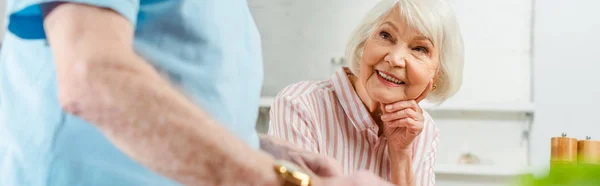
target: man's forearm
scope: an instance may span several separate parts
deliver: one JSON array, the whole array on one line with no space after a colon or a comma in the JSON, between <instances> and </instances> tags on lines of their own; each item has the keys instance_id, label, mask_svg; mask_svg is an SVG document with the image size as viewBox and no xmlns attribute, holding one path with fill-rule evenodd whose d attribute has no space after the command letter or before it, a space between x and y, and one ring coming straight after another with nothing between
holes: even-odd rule
<instances>
[{"instance_id":1,"label":"man's forearm","mask_svg":"<svg viewBox=\"0 0 600 186\"><path fill-rule=\"evenodd\" d=\"M109 9L74 3L44 5L44 27L56 65L59 101L64 110L81 118L98 127L113 144L129 156L143 165L163 175L186 185L276 185L277 179L275 173L272 169L273 159L267 154L254 150L220 126L158 74L155 69L135 53L133 47L134 27L121 15Z\"/></svg>"},{"instance_id":2,"label":"man's forearm","mask_svg":"<svg viewBox=\"0 0 600 186\"><path fill-rule=\"evenodd\" d=\"M415 184L414 175L412 171L412 165L411 167L412 157L412 152L407 150L405 151L390 152L390 158L392 166L391 169L392 173L391 174L391 180L395 185L402 186L414 186Z\"/></svg>"},{"instance_id":3,"label":"man's forearm","mask_svg":"<svg viewBox=\"0 0 600 186\"><path fill-rule=\"evenodd\" d=\"M290 156L295 153L301 152L305 151L293 146L287 142L283 140L272 137L267 135L261 134L260 136L259 134L260 144L260 149L265 152L270 154L271 155L276 159L291 161Z\"/></svg>"},{"instance_id":4,"label":"man's forearm","mask_svg":"<svg viewBox=\"0 0 600 186\"><path fill-rule=\"evenodd\" d=\"M206 114L191 103L148 65L141 67L133 65L129 66L122 64L147 64L137 56L120 55L126 58L112 57L108 60L139 60L139 62L122 63L113 61L91 62L92 66L84 67L85 75L58 78L63 85L60 94L64 109L97 126L117 147L142 164L168 177L187 185L269 185L277 181L271 167L273 160L269 155L253 150L240 140L221 127ZM79 69L62 69L73 72Z\"/></svg>"}]
</instances>

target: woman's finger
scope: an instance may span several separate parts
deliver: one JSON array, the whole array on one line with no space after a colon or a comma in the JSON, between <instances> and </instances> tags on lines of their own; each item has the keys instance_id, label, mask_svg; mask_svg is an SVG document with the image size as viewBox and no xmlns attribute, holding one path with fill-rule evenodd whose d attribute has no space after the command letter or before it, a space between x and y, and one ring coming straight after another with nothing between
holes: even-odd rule
<instances>
[{"instance_id":1,"label":"woman's finger","mask_svg":"<svg viewBox=\"0 0 600 186\"><path fill-rule=\"evenodd\" d=\"M403 127L409 130L410 131L418 134L423 128L423 123L410 118L402 118L404 119L400 119L388 122L384 122L384 126L386 127L397 128L401 128Z\"/></svg>"},{"instance_id":2,"label":"woman's finger","mask_svg":"<svg viewBox=\"0 0 600 186\"><path fill-rule=\"evenodd\" d=\"M385 111L386 113L393 112L401 110L408 108L412 109L415 111L420 112L420 108L415 100L407 100L403 101L399 101L391 104L385 105Z\"/></svg>"},{"instance_id":3,"label":"woman's finger","mask_svg":"<svg viewBox=\"0 0 600 186\"><path fill-rule=\"evenodd\" d=\"M416 124L416 121L414 119L410 118L401 118L403 119L399 119L392 121L383 123L385 127L411 127Z\"/></svg>"},{"instance_id":4,"label":"woman's finger","mask_svg":"<svg viewBox=\"0 0 600 186\"><path fill-rule=\"evenodd\" d=\"M391 121L404 118L411 118L418 121L418 120L422 120L423 116L419 113L412 109L408 108L401 110L385 114L381 116L382 121Z\"/></svg>"}]
</instances>

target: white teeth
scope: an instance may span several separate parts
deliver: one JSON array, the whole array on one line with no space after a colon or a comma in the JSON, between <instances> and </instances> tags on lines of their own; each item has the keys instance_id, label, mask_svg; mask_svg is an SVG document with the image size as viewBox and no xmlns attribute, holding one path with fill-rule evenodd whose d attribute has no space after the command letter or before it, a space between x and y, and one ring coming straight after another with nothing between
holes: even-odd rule
<instances>
[{"instance_id":1,"label":"white teeth","mask_svg":"<svg viewBox=\"0 0 600 186\"><path fill-rule=\"evenodd\" d=\"M395 78L387 75L379 71L377 71L379 75L383 77L385 79L396 84L400 84L404 83L402 81Z\"/></svg>"}]
</instances>

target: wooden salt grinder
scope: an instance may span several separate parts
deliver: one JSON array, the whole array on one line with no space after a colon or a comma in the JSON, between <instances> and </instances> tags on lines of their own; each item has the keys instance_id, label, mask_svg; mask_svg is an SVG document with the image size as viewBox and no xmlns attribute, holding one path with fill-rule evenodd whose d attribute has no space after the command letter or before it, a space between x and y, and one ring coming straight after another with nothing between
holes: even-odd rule
<instances>
[{"instance_id":1,"label":"wooden salt grinder","mask_svg":"<svg viewBox=\"0 0 600 186\"><path fill-rule=\"evenodd\" d=\"M600 164L600 141L592 140L591 141L591 137L587 136L585 140L579 140L577 145L578 153L577 151L578 157L578 163L581 164Z\"/></svg>"},{"instance_id":2,"label":"wooden salt grinder","mask_svg":"<svg viewBox=\"0 0 600 186\"><path fill-rule=\"evenodd\" d=\"M578 149L577 148L578 143L577 139L567 137L566 133L563 133L561 137L555 137L551 138L551 160L550 165L562 164L576 164L578 159L577 153Z\"/></svg>"}]
</instances>

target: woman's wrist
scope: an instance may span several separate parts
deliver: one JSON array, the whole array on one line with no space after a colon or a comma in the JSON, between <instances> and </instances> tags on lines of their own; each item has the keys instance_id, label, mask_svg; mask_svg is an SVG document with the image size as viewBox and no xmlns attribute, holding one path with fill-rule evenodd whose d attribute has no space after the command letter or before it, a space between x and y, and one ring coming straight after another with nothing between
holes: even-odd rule
<instances>
[{"instance_id":1,"label":"woman's wrist","mask_svg":"<svg viewBox=\"0 0 600 186\"><path fill-rule=\"evenodd\" d=\"M412 143L409 145L404 147L400 147L392 145L390 145L388 146L388 150L391 156L392 152L395 155L404 155L409 154L407 155L412 155L413 144Z\"/></svg>"},{"instance_id":2,"label":"woman's wrist","mask_svg":"<svg viewBox=\"0 0 600 186\"><path fill-rule=\"evenodd\" d=\"M403 159L404 161L405 162L410 162L412 159L412 148L395 149L391 148L389 149L388 150L390 159L392 162L393 163L400 163Z\"/></svg>"},{"instance_id":3,"label":"woman's wrist","mask_svg":"<svg viewBox=\"0 0 600 186\"><path fill-rule=\"evenodd\" d=\"M412 148L406 148L404 149L400 149L396 150L388 149L388 151L391 163L391 170L392 174L391 178L391 182L397 185L404 185L408 186L413 185L414 175L413 175L411 166L412 160Z\"/></svg>"}]
</instances>

